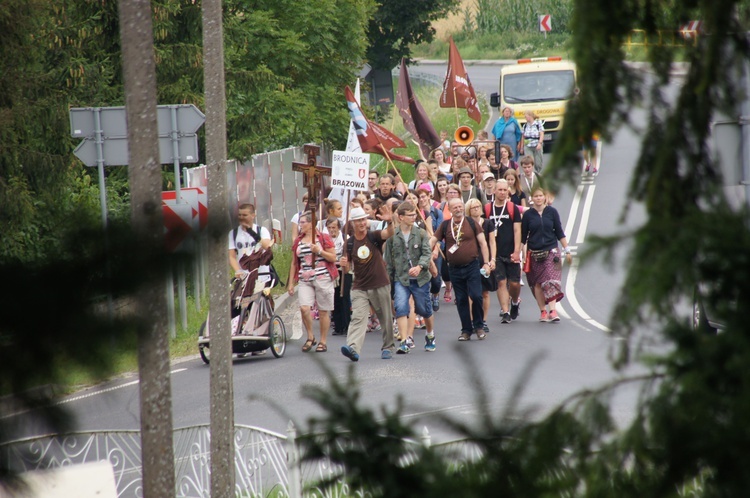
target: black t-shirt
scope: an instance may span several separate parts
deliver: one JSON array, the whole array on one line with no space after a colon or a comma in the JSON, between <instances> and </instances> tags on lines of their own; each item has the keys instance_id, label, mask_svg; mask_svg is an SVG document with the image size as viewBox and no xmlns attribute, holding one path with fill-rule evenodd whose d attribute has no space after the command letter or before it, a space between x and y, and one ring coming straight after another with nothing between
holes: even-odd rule
<instances>
[{"instance_id":1,"label":"black t-shirt","mask_svg":"<svg viewBox=\"0 0 750 498\"><path fill-rule=\"evenodd\" d=\"M496 231L496 244L497 248L496 255L508 258L515 250L514 227L516 223L520 224L522 220L520 212L517 205L513 204L512 220L509 208L510 204L506 202L504 209L493 204L490 207L490 219L493 224L492 229Z\"/></svg>"}]
</instances>

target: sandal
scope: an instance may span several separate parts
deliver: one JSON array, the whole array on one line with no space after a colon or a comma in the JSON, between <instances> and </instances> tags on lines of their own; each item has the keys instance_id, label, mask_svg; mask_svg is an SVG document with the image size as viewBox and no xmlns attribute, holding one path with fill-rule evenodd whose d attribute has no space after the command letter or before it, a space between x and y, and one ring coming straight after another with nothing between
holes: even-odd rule
<instances>
[{"instance_id":1,"label":"sandal","mask_svg":"<svg viewBox=\"0 0 750 498\"><path fill-rule=\"evenodd\" d=\"M314 350L317 352L326 352L327 350L327 345L324 343L319 343L316 349Z\"/></svg>"},{"instance_id":2,"label":"sandal","mask_svg":"<svg viewBox=\"0 0 750 498\"><path fill-rule=\"evenodd\" d=\"M302 347L302 352L309 352L317 343L315 339L308 339L304 344Z\"/></svg>"},{"instance_id":3,"label":"sandal","mask_svg":"<svg viewBox=\"0 0 750 498\"><path fill-rule=\"evenodd\" d=\"M452 294L450 289L446 289L446 290L444 293L444 300L446 303L450 303L452 300Z\"/></svg>"}]
</instances>

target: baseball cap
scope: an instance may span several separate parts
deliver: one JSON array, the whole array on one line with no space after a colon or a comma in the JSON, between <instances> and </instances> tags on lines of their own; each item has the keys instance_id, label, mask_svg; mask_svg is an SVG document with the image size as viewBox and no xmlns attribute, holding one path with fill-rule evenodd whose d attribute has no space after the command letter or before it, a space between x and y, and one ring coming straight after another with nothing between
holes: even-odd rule
<instances>
[{"instance_id":1,"label":"baseball cap","mask_svg":"<svg viewBox=\"0 0 750 498\"><path fill-rule=\"evenodd\" d=\"M483 174L482 181L484 181L490 179L495 179L494 175L492 173L488 172L487 172Z\"/></svg>"}]
</instances>

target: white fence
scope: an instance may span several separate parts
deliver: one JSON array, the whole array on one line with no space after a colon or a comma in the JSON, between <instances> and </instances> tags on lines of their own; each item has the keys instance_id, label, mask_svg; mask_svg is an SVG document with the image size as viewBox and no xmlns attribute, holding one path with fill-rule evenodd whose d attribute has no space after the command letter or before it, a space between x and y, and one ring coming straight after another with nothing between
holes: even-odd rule
<instances>
[{"instance_id":1,"label":"white fence","mask_svg":"<svg viewBox=\"0 0 750 498\"><path fill-rule=\"evenodd\" d=\"M299 454L294 427L290 424L287 436L254 427L239 425L235 427L235 466L236 496L274 496L335 498L352 495L345 482L324 490L314 485L341 475L344 469L327 461L298 464ZM108 461L113 467L119 498L143 497L141 467L141 443L139 431L107 431L29 438L0 445L2 458L14 472L50 469L92 462ZM176 496L182 498L204 498L210 496L210 432L207 424L174 430L174 441ZM476 447L461 441L434 446L458 457L458 461L472 461L482 457ZM420 444L430 445L430 437L425 428L421 442L406 441L417 449Z\"/></svg>"}]
</instances>

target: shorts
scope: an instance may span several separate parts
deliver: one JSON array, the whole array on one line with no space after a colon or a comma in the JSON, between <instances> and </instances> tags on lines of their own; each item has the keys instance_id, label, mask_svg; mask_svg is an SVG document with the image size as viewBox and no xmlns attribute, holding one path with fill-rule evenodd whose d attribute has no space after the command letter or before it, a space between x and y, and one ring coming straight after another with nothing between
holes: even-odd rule
<instances>
[{"instance_id":1,"label":"shorts","mask_svg":"<svg viewBox=\"0 0 750 498\"><path fill-rule=\"evenodd\" d=\"M394 287L395 293L394 306L396 319L410 314L409 297L413 296L414 300L416 314L425 318L431 317L433 313L431 298L429 291L430 287L429 281L422 286L418 285L416 280L410 280L409 287L405 286L399 281L395 281Z\"/></svg>"},{"instance_id":2,"label":"shorts","mask_svg":"<svg viewBox=\"0 0 750 498\"><path fill-rule=\"evenodd\" d=\"M300 306L312 306L317 302L318 309L321 311L332 311L334 308L334 295L335 289L334 284L329 275L315 277L317 278L309 282L303 281L299 281L298 286L298 302Z\"/></svg>"},{"instance_id":3,"label":"shorts","mask_svg":"<svg viewBox=\"0 0 750 498\"><path fill-rule=\"evenodd\" d=\"M520 264L517 262L511 262L510 257L496 257L496 263L495 274L499 283L500 281L507 280L513 282L520 282L521 277Z\"/></svg>"}]
</instances>

